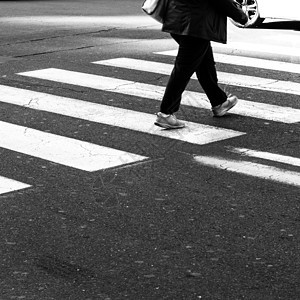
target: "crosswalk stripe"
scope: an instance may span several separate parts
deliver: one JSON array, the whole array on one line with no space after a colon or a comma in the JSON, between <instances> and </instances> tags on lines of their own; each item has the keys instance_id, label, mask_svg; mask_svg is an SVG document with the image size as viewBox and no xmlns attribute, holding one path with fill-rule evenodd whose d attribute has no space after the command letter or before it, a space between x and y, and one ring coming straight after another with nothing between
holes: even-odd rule
<instances>
[{"instance_id":1,"label":"crosswalk stripe","mask_svg":"<svg viewBox=\"0 0 300 300\"><path fill-rule=\"evenodd\" d=\"M300 185L300 173L281 169L274 167L247 161L243 161L231 160L217 157L209 156L195 156L195 161L203 165L212 167L232 172L246 175L263 179L282 183L299 187Z\"/></svg>"},{"instance_id":2,"label":"crosswalk stripe","mask_svg":"<svg viewBox=\"0 0 300 300\"><path fill-rule=\"evenodd\" d=\"M256 102L244 100L240 100L239 104L230 113L273 121L287 123L295 123L300 121L300 110L287 107L280 106ZM116 58L118 59L113 59L95 62L97 64L127 68L135 68L144 71L153 72L163 74L170 74L172 67L171 65L161 63L144 61L140 60L124 58ZM207 98L205 94L193 92L185 92L183 97L182 104L185 104L199 108L210 109L210 105L206 100ZM151 89L152 91L156 90L156 93L149 94L149 97L155 99L160 100L164 91L164 88L151 86L148 85L143 87L143 93L140 92L140 95L145 94L147 90ZM157 97L159 90L161 94Z\"/></svg>"},{"instance_id":3,"label":"crosswalk stripe","mask_svg":"<svg viewBox=\"0 0 300 300\"><path fill-rule=\"evenodd\" d=\"M287 164L298 167L300 167L300 158L293 157L289 156L281 155L273 153L260 151L253 150L245 148L231 148L233 149L228 149L232 152L240 154L246 156L259 158L267 160L275 161L280 163Z\"/></svg>"},{"instance_id":4,"label":"crosswalk stripe","mask_svg":"<svg viewBox=\"0 0 300 300\"><path fill-rule=\"evenodd\" d=\"M27 188L32 187L29 185L24 183L8 178L1 176L0 177L0 195L11 192Z\"/></svg>"},{"instance_id":5,"label":"crosswalk stripe","mask_svg":"<svg viewBox=\"0 0 300 300\"><path fill-rule=\"evenodd\" d=\"M300 64L289 63L285 62L269 60L257 58L241 56L224 54L218 53L214 53L214 58L216 62L234 65L238 65L246 67L251 67L271 70L288 72L293 73L300 74ZM155 52L155 54L171 56L177 56L177 50L167 50L169 51Z\"/></svg>"},{"instance_id":6,"label":"crosswalk stripe","mask_svg":"<svg viewBox=\"0 0 300 300\"><path fill-rule=\"evenodd\" d=\"M90 102L47 94L5 86L0 86L1 96L0 101L23 106L33 109L41 110L90 121L124 128L149 134L178 140L195 144L201 145L244 135L245 133L232 130L201 124L190 122L185 122L187 127L180 130L164 130L153 125L155 117L154 115ZM99 78L99 76L88 75L85 77L82 73L75 74L61 70L53 69L47 69L28 74L28 76L32 75L45 78L52 80L66 81L69 83L84 85L89 84L96 87L105 80L111 89L115 89L112 78ZM98 162L99 158L89 155L88 151L81 156L88 158L92 157ZM82 142L78 142L81 148ZM75 79L76 74L80 77ZM56 144L61 144L57 140ZM71 148L64 146L65 149ZM63 139L56 136L55 138ZM55 143L54 139L51 143ZM95 161L92 165L96 165Z\"/></svg>"},{"instance_id":7,"label":"crosswalk stripe","mask_svg":"<svg viewBox=\"0 0 300 300\"><path fill-rule=\"evenodd\" d=\"M230 53L243 53L244 51L253 53L257 57L260 55L271 55L272 57L277 56L285 57L289 57L289 61L299 61L299 51L298 47L292 47L280 46L269 44L261 44L257 45L257 43L253 43L233 42L231 40L229 48L227 44L223 44L212 42L212 46L215 52L227 52L230 48Z\"/></svg>"},{"instance_id":8,"label":"crosswalk stripe","mask_svg":"<svg viewBox=\"0 0 300 300\"><path fill-rule=\"evenodd\" d=\"M47 69L21 73L21 75L34 77L48 80L52 80L91 88L100 90L111 91L118 93L161 101L165 88L165 87L147 84L107 77L89 74L53 69ZM272 121L286 123L295 123L300 121L300 110L291 108L244 100L240 100L238 105L230 113ZM211 108L205 94L195 92L185 91L183 95L182 104L203 109L211 110Z\"/></svg>"},{"instance_id":9,"label":"crosswalk stripe","mask_svg":"<svg viewBox=\"0 0 300 300\"><path fill-rule=\"evenodd\" d=\"M90 143L49 133L13 124L0 121L0 147L18 152L40 158L60 164L86 171L96 171L102 169L109 168L146 159L147 157L142 156ZM22 97L21 93L18 97Z\"/></svg>"},{"instance_id":10,"label":"crosswalk stripe","mask_svg":"<svg viewBox=\"0 0 300 300\"><path fill-rule=\"evenodd\" d=\"M219 82L224 84L245 87L253 89L263 90L291 94L300 95L300 84L295 82L283 81L272 79L237 74L221 72L218 72L218 76ZM143 71L156 73L160 74L169 75L173 69L173 65L169 64L150 61L136 59L126 58L117 58L113 59L93 62L96 64L125 68L133 70ZM196 79L196 75L192 75L192 79Z\"/></svg>"}]
</instances>

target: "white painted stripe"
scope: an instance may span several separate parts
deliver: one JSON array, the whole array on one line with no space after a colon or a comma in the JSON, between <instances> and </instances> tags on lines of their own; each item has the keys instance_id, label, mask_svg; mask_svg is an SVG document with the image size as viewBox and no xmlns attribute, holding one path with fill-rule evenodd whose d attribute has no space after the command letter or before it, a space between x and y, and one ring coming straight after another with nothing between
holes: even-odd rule
<instances>
[{"instance_id":1,"label":"white painted stripe","mask_svg":"<svg viewBox=\"0 0 300 300\"><path fill-rule=\"evenodd\" d=\"M94 103L68 98L4 86L0 86L1 97L0 101L4 102L28 107L32 109L41 110L90 121L124 128L149 134L178 140L200 145L227 139L239 136L246 134L245 133L217 127L190 122L185 122L188 127L178 130L165 130L153 125L155 119L155 115ZM69 81L75 78L69 72L61 74L60 70L49 70L36 71L34 75L38 77L40 76L60 80L64 75ZM95 77L87 75L86 79L81 73L77 81L85 86L86 81L90 84L94 84L99 87L99 82L104 82L97 76ZM111 88L114 89L113 78L107 78Z\"/></svg>"},{"instance_id":2,"label":"white painted stripe","mask_svg":"<svg viewBox=\"0 0 300 300\"><path fill-rule=\"evenodd\" d=\"M218 78L220 83L231 85L244 87L275 92L286 93L291 94L300 95L300 84L295 82L285 81L280 81L280 80L244 75L230 73L218 72ZM125 58L118 58L94 62L96 64L106 65L110 66L126 68L133 70L143 71L156 73L160 74L169 75L173 69L173 65L169 64L135 59ZM196 79L196 75L192 75L192 79Z\"/></svg>"},{"instance_id":3,"label":"white painted stripe","mask_svg":"<svg viewBox=\"0 0 300 300\"><path fill-rule=\"evenodd\" d=\"M230 44L225 45L218 43L216 43L212 42L212 47L217 51L223 50L227 51L230 49L231 53L233 53L243 51L252 52L256 54L262 53L263 54L267 53L268 54L274 54L279 55L288 56L292 58L293 56L297 58L299 57L299 49L296 47L289 47L279 46L268 44L270 45L264 44L259 44L259 47L257 44L253 43L231 42L230 43Z\"/></svg>"},{"instance_id":4,"label":"white painted stripe","mask_svg":"<svg viewBox=\"0 0 300 300\"><path fill-rule=\"evenodd\" d=\"M0 195L11 192L27 188L32 187L29 185L15 180L0 176Z\"/></svg>"},{"instance_id":5,"label":"white painted stripe","mask_svg":"<svg viewBox=\"0 0 300 300\"><path fill-rule=\"evenodd\" d=\"M275 161L280 163L287 164L295 166L300 167L300 158L293 157L289 156L281 155L273 153L260 151L253 150L245 148L234 148L230 149L231 152L238 153L246 156L259 158L267 160Z\"/></svg>"},{"instance_id":6,"label":"white painted stripe","mask_svg":"<svg viewBox=\"0 0 300 300\"><path fill-rule=\"evenodd\" d=\"M300 173L285 170L274 167L247 161L241 161L229 160L221 158L208 156L196 156L195 159L200 164L224 170L232 172L246 175L259 178L296 186L300 187Z\"/></svg>"},{"instance_id":7,"label":"white painted stripe","mask_svg":"<svg viewBox=\"0 0 300 300\"><path fill-rule=\"evenodd\" d=\"M87 171L96 171L102 169L109 168L146 159L147 157L141 156L126 152L93 144L86 142L57 135L48 133L25 127L0 121L0 147L47 160L71 167ZM18 97L22 97L21 92Z\"/></svg>"},{"instance_id":8,"label":"white painted stripe","mask_svg":"<svg viewBox=\"0 0 300 300\"><path fill-rule=\"evenodd\" d=\"M234 65L238 65L246 67L251 67L271 70L288 72L293 73L300 74L300 64L289 63L285 62L268 60L257 58L247 57L243 56L231 55L218 53L214 53L214 58L216 62ZM170 51L156 52L155 53L160 55L175 56L177 55L177 50L168 50Z\"/></svg>"},{"instance_id":9,"label":"white painted stripe","mask_svg":"<svg viewBox=\"0 0 300 300\"><path fill-rule=\"evenodd\" d=\"M244 100L239 100L239 103L230 113L256 118L285 123L295 123L300 121L300 110L287 107L280 106ZM118 79L104 79L101 77L98 81L98 88L103 89L113 89L119 93L130 94L136 96L148 98L156 100L161 100L165 89L164 87L157 86L126 81L122 81ZM100 61L94 63L112 66L119 66L129 68L138 68L141 70L154 72L162 74L168 74L171 72L172 66L167 64L152 62L148 62L123 58L119 58L117 59ZM193 92L185 91L182 100L182 104L205 109L212 109L205 94Z\"/></svg>"}]
</instances>

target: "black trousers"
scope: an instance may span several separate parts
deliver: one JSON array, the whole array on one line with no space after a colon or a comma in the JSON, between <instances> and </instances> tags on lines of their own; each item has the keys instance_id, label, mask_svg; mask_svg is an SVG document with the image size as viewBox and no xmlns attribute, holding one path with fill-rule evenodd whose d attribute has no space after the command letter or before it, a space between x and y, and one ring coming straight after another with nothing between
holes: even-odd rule
<instances>
[{"instance_id":1,"label":"black trousers","mask_svg":"<svg viewBox=\"0 0 300 300\"><path fill-rule=\"evenodd\" d=\"M211 46L210 41L189 36L171 34L171 35L179 45L178 53L176 57L174 67L167 84L160 108L161 113L171 114L179 110L182 95L193 73L195 72L199 82L207 96L210 102L212 107L219 105L226 101L227 97L226 93L218 86L217 71L216 73L215 63Z\"/></svg>"}]
</instances>

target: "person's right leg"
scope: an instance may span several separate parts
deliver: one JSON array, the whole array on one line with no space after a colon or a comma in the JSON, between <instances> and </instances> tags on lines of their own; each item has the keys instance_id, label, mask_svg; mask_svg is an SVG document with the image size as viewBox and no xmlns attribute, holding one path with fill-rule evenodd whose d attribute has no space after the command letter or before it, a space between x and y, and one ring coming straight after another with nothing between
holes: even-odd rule
<instances>
[{"instance_id":1,"label":"person's right leg","mask_svg":"<svg viewBox=\"0 0 300 300\"><path fill-rule=\"evenodd\" d=\"M210 44L206 52L201 64L197 67L196 73L198 80L209 100L212 106L213 107L221 104L225 102L227 98L226 93L219 87L216 69L212 49Z\"/></svg>"},{"instance_id":2,"label":"person's right leg","mask_svg":"<svg viewBox=\"0 0 300 300\"><path fill-rule=\"evenodd\" d=\"M222 116L229 110L236 105L237 101L237 97L232 95L227 96L225 92L219 87L216 68L212 50L211 45L209 45L208 49L201 64L199 65L197 71L196 69L196 74L199 82L206 94L211 104L214 116Z\"/></svg>"}]
</instances>

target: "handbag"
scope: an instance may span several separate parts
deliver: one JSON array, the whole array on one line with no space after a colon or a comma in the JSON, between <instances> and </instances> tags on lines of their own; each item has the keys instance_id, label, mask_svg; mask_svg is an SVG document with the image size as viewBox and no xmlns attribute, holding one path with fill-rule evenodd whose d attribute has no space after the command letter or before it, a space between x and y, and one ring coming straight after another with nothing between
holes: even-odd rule
<instances>
[{"instance_id":1,"label":"handbag","mask_svg":"<svg viewBox=\"0 0 300 300\"><path fill-rule=\"evenodd\" d=\"M167 1L169 0L145 0L142 6L142 10L148 15L155 19L157 21L161 23L163 23L164 18L166 11L167 5Z\"/></svg>"}]
</instances>

